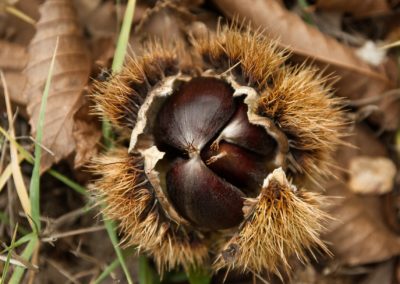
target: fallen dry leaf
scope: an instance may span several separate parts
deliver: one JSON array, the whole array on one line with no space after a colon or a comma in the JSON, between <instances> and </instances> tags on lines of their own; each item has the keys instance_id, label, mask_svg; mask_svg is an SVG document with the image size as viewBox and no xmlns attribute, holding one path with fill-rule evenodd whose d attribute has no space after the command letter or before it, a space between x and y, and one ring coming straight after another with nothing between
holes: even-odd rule
<instances>
[{"instance_id":1,"label":"fallen dry leaf","mask_svg":"<svg viewBox=\"0 0 400 284\"><path fill-rule=\"evenodd\" d=\"M327 74L336 75L338 80L335 82L334 87L338 95L352 99L358 99L362 97L376 96L393 87L383 67L374 69L358 57L356 55L353 48L344 45L340 43L335 39L322 33L315 27L308 25L297 15L288 11L277 1L272 0L268 1L260 0L253 1L250 3L239 0L214 0L215 4L230 18L237 16L239 20L246 19L256 28L260 27L266 29L266 34L274 39L277 39L280 44L294 53L293 59L303 62L305 58L309 58ZM390 120L386 120L380 121L385 129L397 129L398 119L394 121ZM384 100L380 104L384 113L386 109L382 107Z\"/></svg>"},{"instance_id":2,"label":"fallen dry leaf","mask_svg":"<svg viewBox=\"0 0 400 284\"><path fill-rule=\"evenodd\" d=\"M383 157L377 157L359 156L351 160L349 169L350 175L349 187L353 192L361 194L381 194L389 192L393 189L394 179L396 172L396 166L390 159Z\"/></svg>"},{"instance_id":3,"label":"fallen dry leaf","mask_svg":"<svg viewBox=\"0 0 400 284\"><path fill-rule=\"evenodd\" d=\"M28 60L28 55L25 47L21 45L17 44L11 43L7 41L0 40L0 68L3 69L8 69L21 70L25 67Z\"/></svg>"},{"instance_id":4,"label":"fallen dry leaf","mask_svg":"<svg viewBox=\"0 0 400 284\"><path fill-rule=\"evenodd\" d=\"M28 60L28 55L25 47L19 44L12 43L7 41L0 40L0 69L3 70L8 87L10 98L13 103L21 106L25 106L27 102L23 94L23 90L25 86L26 80L25 76L21 72L26 65ZM3 86L0 80L0 93L4 92L3 91Z\"/></svg>"},{"instance_id":5,"label":"fallen dry leaf","mask_svg":"<svg viewBox=\"0 0 400 284\"><path fill-rule=\"evenodd\" d=\"M351 193L344 183L333 183L327 190L328 195L340 197L328 211L336 220L331 222L327 225L328 233L324 239L329 243L336 260L342 264L353 266L377 262L385 260L400 253L400 238L386 226L381 208L382 206L381 201L378 197L372 196L357 196Z\"/></svg>"},{"instance_id":6,"label":"fallen dry leaf","mask_svg":"<svg viewBox=\"0 0 400 284\"><path fill-rule=\"evenodd\" d=\"M54 156L44 150L42 159L41 170L46 170L54 163L71 154L76 148L75 140L73 139L74 115L81 106L82 102L81 98L83 88L89 79L90 63L87 48L83 39L74 8L72 2L68 0L47 0L40 8L41 17L37 24L37 31L29 46L28 50L30 57L25 73L28 79L28 83L25 89L25 93L28 99L28 112L31 116L32 134L35 135L42 94L49 69L52 53L59 36L59 46L47 105L43 135L43 145L53 152Z\"/></svg>"},{"instance_id":7,"label":"fallen dry leaf","mask_svg":"<svg viewBox=\"0 0 400 284\"><path fill-rule=\"evenodd\" d=\"M24 74L23 74L19 71L7 71L7 69L4 73L6 81L8 86L10 98L14 105L15 104L16 104L20 106L26 106L27 102L27 100L23 92L26 82L26 78ZM0 89L4 88L3 87L0 81ZM2 92L1 90L0 93Z\"/></svg>"},{"instance_id":8,"label":"fallen dry leaf","mask_svg":"<svg viewBox=\"0 0 400 284\"><path fill-rule=\"evenodd\" d=\"M135 54L140 54L138 52L144 40L152 38L158 38L167 41L173 39L183 39L185 36L185 29L189 24L195 20L195 16L189 12L188 8L181 5L178 5L170 1L161 2L160 0L153 8L148 8L143 15L142 19L140 21L134 28L134 35L130 40L131 45L135 51ZM168 29L168 33L164 32Z\"/></svg>"},{"instance_id":9,"label":"fallen dry leaf","mask_svg":"<svg viewBox=\"0 0 400 284\"><path fill-rule=\"evenodd\" d=\"M103 3L99 3L100 1L80 1L73 1L76 3L76 7L78 7L78 14L82 22L92 37L96 38L101 37L112 37L116 36L116 29L117 25L116 10L115 3L108 1Z\"/></svg>"},{"instance_id":10,"label":"fallen dry leaf","mask_svg":"<svg viewBox=\"0 0 400 284\"><path fill-rule=\"evenodd\" d=\"M330 245L331 250L334 254L335 260L345 265L359 265L386 260L400 253L400 239L386 224L385 216L382 211L383 201L379 196L370 196L354 194L346 185L346 174L342 172L337 174L338 180L331 181L327 187L326 195L334 197L331 203L327 208L334 220L327 224L327 232L324 238ZM352 160L360 155L374 157L388 156L384 146L371 132L367 127L357 127L352 136L347 140L357 148L341 148L338 152L336 156L340 166L347 170Z\"/></svg>"},{"instance_id":11,"label":"fallen dry leaf","mask_svg":"<svg viewBox=\"0 0 400 284\"><path fill-rule=\"evenodd\" d=\"M73 130L73 137L75 141L76 147L76 153L74 163L75 168L81 167L87 163L97 152L98 148L97 146L100 141L102 135L99 118L92 115L90 115L90 106L89 102L85 100L82 105L82 106L75 114L74 118L75 122Z\"/></svg>"},{"instance_id":12,"label":"fallen dry leaf","mask_svg":"<svg viewBox=\"0 0 400 284\"><path fill-rule=\"evenodd\" d=\"M375 15L386 12L390 11L389 6L386 0L350 0L352 1L346 0L318 0L315 4L316 7L323 10L335 11L344 12L350 13L355 16L368 16Z\"/></svg>"},{"instance_id":13,"label":"fallen dry leaf","mask_svg":"<svg viewBox=\"0 0 400 284\"><path fill-rule=\"evenodd\" d=\"M35 27L31 24L27 22L22 20L18 17L7 13L5 17L5 29L4 31L6 35L5 39L10 39L11 37L13 43L21 44L24 46L28 45L33 36L35 31ZM15 8L19 11L25 14L34 20L37 20L39 16L38 9L40 4L44 0L31 0L27 1L19 1L15 4Z\"/></svg>"},{"instance_id":14,"label":"fallen dry leaf","mask_svg":"<svg viewBox=\"0 0 400 284\"><path fill-rule=\"evenodd\" d=\"M369 273L368 277L361 282L360 284L377 284L375 283L384 284L390 284L395 283L394 271L395 261L396 260L392 259L381 263L374 268L372 272Z\"/></svg>"}]
</instances>

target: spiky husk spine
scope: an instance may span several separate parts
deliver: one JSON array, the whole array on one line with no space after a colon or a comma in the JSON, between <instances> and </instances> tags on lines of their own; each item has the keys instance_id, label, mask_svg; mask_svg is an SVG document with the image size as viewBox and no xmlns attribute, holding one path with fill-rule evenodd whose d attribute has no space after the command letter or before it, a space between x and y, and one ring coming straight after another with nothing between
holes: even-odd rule
<instances>
[{"instance_id":1,"label":"spiky husk spine","mask_svg":"<svg viewBox=\"0 0 400 284\"><path fill-rule=\"evenodd\" d=\"M284 171L280 168L273 171L267 178L258 197L246 200L244 209L245 215L245 220L237 234L228 241L216 261L215 268L226 267L230 269L239 269L243 271L249 270L256 273L260 273L267 268L270 272L280 275L280 269L286 270L290 267L288 257L295 254L300 261L307 261L304 251L316 245L327 253L327 248L319 238L319 234L323 228L322 222L329 217L317 207L323 200L318 194L298 190L288 182Z\"/></svg>"},{"instance_id":2,"label":"spiky husk spine","mask_svg":"<svg viewBox=\"0 0 400 284\"><path fill-rule=\"evenodd\" d=\"M126 148L118 148L94 160L91 167L92 172L99 177L94 184L95 192L100 203L104 202L103 211L108 218L118 221L124 236L122 243L135 246L140 250L153 255L160 272L182 265L187 269L205 265L208 260L208 249L199 233L185 231L169 221L155 198L154 190L144 174L142 158L136 155L129 155Z\"/></svg>"},{"instance_id":3,"label":"spiky husk spine","mask_svg":"<svg viewBox=\"0 0 400 284\"><path fill-rule=\"evenodd\" d=\"M287 137L290 146L285 173L297 183L311 180L318 181L320 177L329 176L332 163L332 156L344 133L345 122L340 100L332 96L324 78L316 70L303 66L292 66L283 50L260 33L256 33L233 26L219 30L217 34L205 34L193 41L191 48L184 48L181 43L166 44L154 42L142 57L130 59L121 73L111 77L108 82L97 82L95 98L97 112L111 121L114 126L124 132L131 132L137 120L138 111L151 90L162 83L164 78L181 74L192 76L199 76L212 70L213 74L226 74L242 85L253 88L259 95L258 105L249 111L272 120ZM325 248L318 236L322 229L321 221L326 216L318 208L320 201L318 195L301 190L293 192L285 177L284 182L278 181L274 175L268 185L262 189L259 198L247 201L246 219L232 239L227 235L219 234L216 243L227 242L224 246L210 245L217 257L215 268L236 268L258 272L265 269L278 274L281 266L288 266L288 258L292 253L304 261L304 250L316 245ZM103 210L108 217L119 221L126 244L137 246L153 256L161 269L170 269L180 265L188 268L193 265L202 265L208 262L208 246L197 237L196 241L191 240L196 234L196 230L188 234L184 225L177 225L165 215L145 176L138 153L127 154L127 149L123 148L96 159L92 170L100 176L93 187L108 206ZM239 254L228 261L220 254L231 244L236 244Z\"/></svg>"}]
</instances>

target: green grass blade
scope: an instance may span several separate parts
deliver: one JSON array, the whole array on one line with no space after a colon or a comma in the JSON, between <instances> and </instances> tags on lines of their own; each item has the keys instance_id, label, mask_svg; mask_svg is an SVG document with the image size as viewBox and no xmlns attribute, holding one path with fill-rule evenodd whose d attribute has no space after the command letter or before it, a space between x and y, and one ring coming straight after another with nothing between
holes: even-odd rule
<instances>
[{"instance_id":1,"label":"green grass blade","mask_svg":"<svg viewBox=\"0 0 400 284\"><path fill-rule=\"evenodd\" d=\"M205 271L200 269L194 269L190 271L189 271L187 276L190 284L209 284L211 281L211 275Z\"/></svg>"},{"instance_id":2,"label":"green grass blade","mask_svg":"<svg viewBox=\"0 0 400 284\"><path fill-rule=\"evenodd\" d=\"M87 189L79 184L70 179L64 175L53 169L50 169L46 172L49 174L66 185L80 194L87 196L88 194Z\"/></svg>"},{"instance_id":3,"label":"green grass blade","mask_svg":"<svg viewBox=\"0 0 400 284\"><path fill-rule=\"evenodd\" d=\"M185 272L181 271L176 271L168 273L165 278L164 277L161 283L163 284L180 283L188 283L188 278Z\"/></svg>"},{"instance_id":4,"label":"green grass blade","mask_svg":"<svg viewBox=\"0 0 400 284\"><path fill-rule=\"evenodd\" d=\"M118 241L119 243L116 233L116 227L114 222L110 220L105 219L104 221L106 229L108 233L110 239L114 247L114 249L116 253L127 280L129 284L132 284L133 282L128 270L121 248L119 246Z\"/></svg>"},{"instance_id":5,"label":"green grass blade","mask_svg":"<svg viewBox=\"0 0 400 284\"><path fill-rule=\"evenodd\" d=\"M64 175L53 169L48 169L48 173L60 181L74 190L81 194L87 195L87 191L86 188L75 182ZM19 154L27 161L32 164L34 163L34 159L32 155L20 145L13 139L10 136L0 125L0 133L5 136L7 140L8 140L15 145L18 150Z\"/></svg>"},{"instance_id":6,"label":"green grass blade","mask_svg":"<svg viewBox=\"0 0 400 284\"><path fill-rule=\"evenodd\" d=\"M13 245L9 245L11 246L5 248L5 249L1 251L1 254L8 252L30 241L36 236L35 233L32 232L25 235L16 241L15 241Z\"/></svg>"},{"instance_id":7,"label":"green grass blade","mask_svg":"<svg viewBox=\"0 0 400 284\"><path fill-rule=\"evenodd\" d=\"M132 24L134 13L136 2L136 0L129 0L127 6L124 17L120 33L118 39L116 50L114 56L112 67L112 72L119 72L122 68L127 48Z\"/></svg>"},{"instance_id":8,"label":"green grass blade","mask_svg":"<svg viewBox=\"0 0 400 284\"><path fill-rule=\"evenodd\" d=\"M139 283L142 284L159 284L160 282L158 275L153 271L148 262L148 258L142 255L139 258L139 272L138 270L139 276Z\"/></svg>"},{"instance_id":9,"label":"green grass blade","mask_svg":"<svg viewBox=\"0 0 400 284\"><path fill-rule=\"evenodd\" d=\"M29 162L33 164L34 160L32 155L14 140L8 133L5 129L0 126L0 133L9 141L15 145L18 151L23 157L25 159Z\"/></svg>"},{"instance_id":10,"label":"green grass blade","mask_svg":"<svg viewBox=\"0 0 400 284\"><path fill-rule=\"evenodd\" d=\"M108 277L111 273L113 271L120 265L120 262L118 258L116 259L106 267L106 268L99 276L94 282L94 284L99 284Z\"/></svg>"},{"instance_id":11,"label":"green grass blade","mask_svg":"<svg viewBox=\"0 0 400 284\"><path fill-rule=\"evenodd\" d=\"M124 16L122 26L120 31L112 65L112 69L113 73L119 72L122 68L124 61L127 49L133 18L136 4L136 0L129 0L127 6ZM105 147L109 148L113 147L113 141L112 128L108 120L105 117L102 124L102 130L104 141Z\"/></svg>"},{"instance_id":12,"label":"green grass blade","mask_svg":"<svg viewBox=\"0 0 400 284\"><path fill-rule=\"evenodd\" d=\"M123 21L120 33L118 39L116 50L114 56L112 67L112 72L119 72L122 68L128 44L130 32L132 24L136 1L137 0L128 0L128 2ZM110 239L113 245L119 261L126 277L128 283L133 283L126 264L121 250L118 244L118 239L115 230L116 226L112 221L105 219L104 222ZM104 140L107 147L108 148L112 147L112 131L110 123L105 118L102 127Z\"/></svg>"},{"instance_id":13,"label":"green grass blade","mask_svg":"<svg viewBox=\"0 0 400 284\"><path fill-rule=\"evenodd\" d=\"M41 146L43 135L43 129L44 125L45 113L47 101L49 95L51 82L54 69L56 55L58 50L59 38L57 37L56 45L53 54L51 62L42 97L37 127L36 140L34 154L35 158L34 163L30 186L30 194L32 218L37 227L38 231L40 232L41 225L40 220L40 166L42 150Z\"/></svg>"},{"instance_id":14,"label":"green grass blade","mask_svg":"<svg viewBox=\"0 0 400 284\"><path fill-rule=\"evenodd\" d=\"M112 148L114 145L114 139L110 122L105 118L103 118L102 125L103 140L104 144L107 149Z\"/></svg>"},{"instance_id":15,"label":"green grass blade","mask_svg":"<svg viewBox=\"0 0 400 284\"><path fill-rule=\"evenodd\" d=\"M19 239L15 242L13 248L19 247L20 246L26 243L31 241L35 236L36 235L32 232L30 233L25 235Z\"/></svg>"},{"instance_id":16,"label":"green grass blade","mask_svg":"<svg viewBox=\"0 0 400 284\"><path fill-rule=\"evenodd\" d=\"M6 225L8 225L10 224L10 220L8 214L1 211L0 212L0 223L2 223ZM23 235L29 234L31 232L26 229L20 226L18 228L18 232Z\"/></svg>"},{"instance_id":17,"label":"green grass blade","mask_svg":"<svg viewBox=\"0 0 400 284\"><path fill-rule=\"evenodd\" d=\"M314 20L313 20L312 16L307 10L309 6L308 2L305 0L298 0L297 2L300 7L302 10L302 17L305 22L313 26L315 26Z\"/></svg>"},{"instance_id":18,"label":"green grass blade","mask_svg":"<svg viewBox=\"0 0 400 284\"><path fill-rule=\"evenodd\" d=\"M10 264L12 252L15 247L15 241L18 228L18 224L16 224L16 227L15 227L11 243L9 251L8 250L6 261L4 266L3 269L1 281L1 284L2 284L6 283L4 282L7 276L8 270Z\"/></svg>"},{"instance_id":19,"label":"green grass blade","mask_svg":"<svg viewBox=\"0 0 400 284\"><path fill-rule=\"evenodd\" d=\"M29 261L33 253L38 241L38 237L34 237L27 245L22 254L21 257L26 260ZM21 283L21 279L25 270L25 268L20 267L16 267L11 278L9 282L9 284L19 284Z\"/></svg>"}]
</instances>

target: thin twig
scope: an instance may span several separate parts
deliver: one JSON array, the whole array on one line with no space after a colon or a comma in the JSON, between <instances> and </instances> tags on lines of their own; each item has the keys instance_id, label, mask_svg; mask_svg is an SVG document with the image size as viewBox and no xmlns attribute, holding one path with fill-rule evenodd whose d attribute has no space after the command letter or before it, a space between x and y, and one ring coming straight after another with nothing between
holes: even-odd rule
<instances>
[{"instance_id":1,"label":"thin twig","mask_svg":"<svg viewBox=\"0 0 400 284\"><path fill-rule=\"evenodd\" d=\"M96 227L91 227L74 230L69 231L52 235L41 239L44 242L53 242L61 238L88 233L104 230L106 228L103 226L94 226Z\"/></svg>"},{"instance_id":2,"label":"thin twig","mask_svg":"<svg viewBox=\"0 0 400 284\"><path fill-rule=\"evenodd\" d=\"M65 277L70 281L73 283L78 284L80 283L74 276L65 269L57 262L50 259L47 259L47 262L56 269L59 273Z\"/></svg>"},{"instance_id":3,"label":"thin twig","mask_svg":"<svg viewBox=\"0 0 400 284\"><path fill-rule=\"evenodd\" d=\"M24 264L16 259L12 258L10 260L10 264L11 264L25 268L27 268ZM0 255L0 261L6 262L7 260L7 255Z\"/></svg>"},{"instance_id":4,"label":"thin twig","mask_svg":"<svg viewBox=\"0 0 400 284\"><path fill-rule=\"evenodd\" d=\"M367 97L356 100L349 101L348 104L350 106L355 107L364 106L364 105L376 103L388 97L392 99L393 101L398 100L400 99L400 89L392 89L382 94L375 96Z\"/></svg>"},{"instance_id":5,"label":"thin twig","mask_svg":"<svg viewBox=\"0 0 400 284\"><path fill-rule=\"evenodd\" d=\"M99 269L97 268L91 268L93 269L81 271L73 275L74 278L77 279L92 275L92 276L96 276L97 273L98 275ZM92 283L92 281L88 282L91 283Z\"/></svg>"},{"instance_id":6,"label":"thin twig","mask_svg":"<svg viewBox=\"0 0 400 284\"><path fill-rule=\"evenodd\" d=\"M81 258L86 261L95 265L99 268L97 269L104 269L107 265L106 263L102 262L98 259L97 258L85 253L80 250L80 247L79 247L75 250L70 250L71 253L76 257Z\"/></svg>"}]
</instances>

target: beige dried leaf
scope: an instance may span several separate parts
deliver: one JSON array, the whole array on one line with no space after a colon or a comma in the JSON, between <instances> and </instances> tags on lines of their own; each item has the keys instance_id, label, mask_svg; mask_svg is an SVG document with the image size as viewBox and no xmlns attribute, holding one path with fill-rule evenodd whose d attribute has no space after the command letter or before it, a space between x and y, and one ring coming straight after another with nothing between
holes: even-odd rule
<instances>
[{"instance_id":1,"label":"beige dried leaf","mask_svg":"<svg viewBox=\"0 0 400 284\"><path fill-rule=\"evenodd\" d=\"M10 71L6 70L5 72L4 70L5 79L7 83L9 91L10 98L13 103L18 105L21 106L26 106L27 102L26 97L25 97L23 92L26 82L26 78L24 74L23 74L19 71ZM3 88L1 81L0 84L0 89L2 88ZM0 94L2 91L0 90Z\"/></svg>"},{"instance_id":2,"label":"beige dried leaf","mask_svg":"<svg viewBox=\"0 0 400 284\"><path fill-rule=\"evenodd\" d=\"M362 97L376 96L393 87L391 82L383 67L373 68L356 56L354 49L340 43L335 39L322 33L315 27L308 25L297 15L287 10L277 1L254 1L250 4L244 1L238 0L214 0L217 6L229 17L238 17L239 21L243 19L248 19L255 28L263 28L270 37L277 39L280 44L294 53L293 59L303 61L306 59L310 59L328 74L336 75L338 80L335 82L334 86L338 95L352 99L358 99ZM387 129L396 129L398 120L385 117L382 123L383 127ZM386 114L388 106L384 106L386 99L382 99L381 106L382 112Z\"/></svg>"},{"instance_id":3,"label":"beige dried leaf","mask_svg":"<svg viewBox=\"0 0 400 284\"><path fill-rule=\"evenodd\" d=\"M74 165L76 168L81 167L88 163L91 158L97 153L98 148L97 146L100 141L102 133L101 132L101 128L99 124L100 120L97 117L90 115L90 108L89 103L86 99L82 106L76 113L74 117L74 122L73 137L75 141L76 145L76 153L74 161Z\"/></svg>"},{"instance_id":4,"label":"beige dried leaf","mask_svg":"<svg viewBox=\"0 0 400 284\"><path fill-rule=\"evenodd\" d=\"M29 46L28 50L30 57L25 73L29 81L24 92L28 99L28 111L32 128L32 134L35 135L42 94L47 76L51 58L58 36L59 38L59 50L55 60L55 65L45 117L45 123L43 131L43 145L54 153L53 157L48 151L43 153L41 168L42 171L50 167L52 163L56 162L72 153L76 147L75 140L73 139L74 115L82 104L82 91L89 78L90 66L88 51L82 36L78 21L72 2L68 0L48 0L40 7L41 17L37 24L37 31Z\"/></svg>"},{"instance_id":5,"label":"beige dried leaf","mask_svg":"<svg viewBox=\"0 0 400 284\"><path fill-rule=\"evenodd\" d=\"M0 40L0 68L2 69L6 69L21 70L25 67L28 60L28 55L25 47L21 45L2 40Z\"/></svg>"},{"instance_id":6,"label":"beige dried leaf","mask_svg":"<svg viewBox=\"0 0 400 284\"><path fill-rule=\"evenodd\" d=\"M320 9L324 10L340 12L345 12L350 13L355 16L371 16L390 11L390 8L386 0L350 0L352 1L346 0L320 0L316 2L315 6Z\"/></svg>"},{"instance_id":7,"label":"beige dried leaf","mask_svg":"<svg viewBox=\"0 0 400 284\"><path fill-rule=\"evenodd\" d=\"M349 169L350 171L350 176L349 187L353 192L361 194L383 194L389 192L393 189L394 180L396 173L396 166L390 159L383 157L377 157L359 156L351 160Z\"/></svg>"},{"instance_id":8,"label":"beige dried leaf","mask_svg":"<svg viewBox=\"0 0 400 284\"><path fill-rule=\"evenodd\" d=\"M326 187L326 195L338 198L331 198L335 201L327 209L328 213L335 219L327 224L327 233L323 239L330 243L330 248L335 256L335 260L344 265L359 265L378 262L387 259L400 253L400 237L389 228L382 209L384 205L382 198L380 196L360 195L353 193L346 184L346 174L341 171L336 174L338 180L330 182ZM341 148L336 157L339 164L343 169L347 171L352 161L360 156L379 157L387 157L386 148L367 127L356 127L354 133L348 138L348 142L355 146L354 148L345 147Z\"/></svg>"},{"instance_id":9,"label":"beige dried leaf","mask_svg":"<svg viewBox=\"0 0 400 284\"><path fill-rule=\"evenodd\" d=\"M27 51L25 47L21 45L2 40L0 40L0 69L2 69L8 86L9 94L11 101L21 106L26 106L26 99L23 95L23 90L25 86L26 80L25 76L21 74L21 70L26 66L28 60L28 56ZM4 92L3 91L3 86L0 80L0 93Z\"/></svg>"},{"instance_id":10,"label":"beige dried leaf","mask_svg":"<svg viewBox=\"0 0 400 284\"><path fill-rule=\"evenodd\" d=\"M373 263L385 260L400 253L400 238L386 226L382 212L382 205L379 197L373 196L362 196L353 194L344 184L337 182L332 184L328 190L328 194L341 197L332 208L328 211L336 220L330 222L327 226L329 232L324 239L331 244L330 248L335 256L335 259L344 265L360 265L369 263Z\"/></svg>"}]
</instances>

